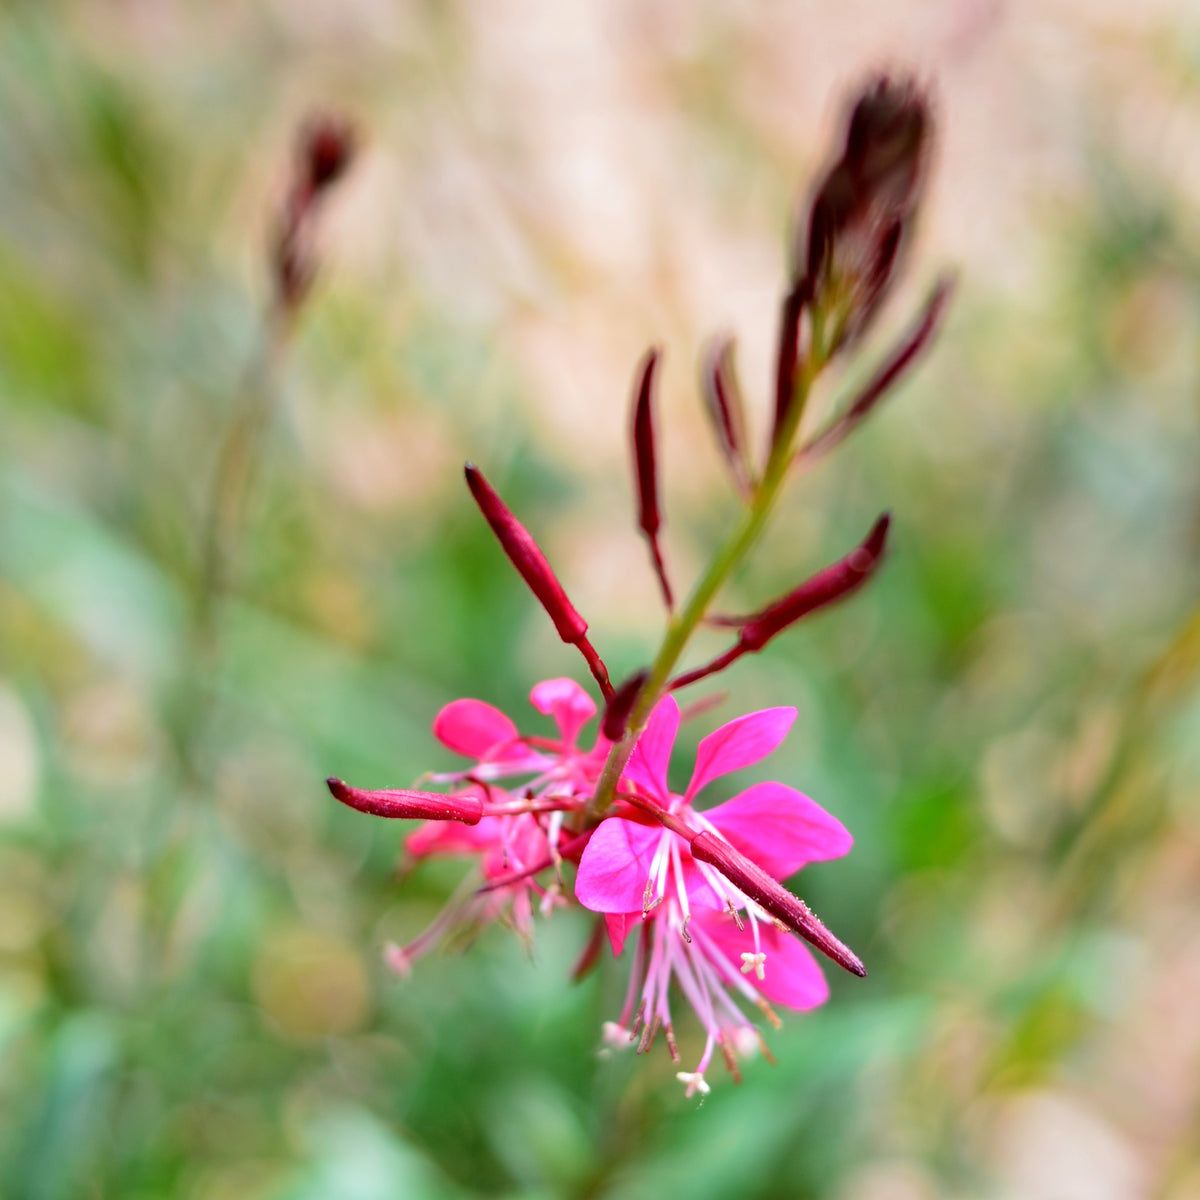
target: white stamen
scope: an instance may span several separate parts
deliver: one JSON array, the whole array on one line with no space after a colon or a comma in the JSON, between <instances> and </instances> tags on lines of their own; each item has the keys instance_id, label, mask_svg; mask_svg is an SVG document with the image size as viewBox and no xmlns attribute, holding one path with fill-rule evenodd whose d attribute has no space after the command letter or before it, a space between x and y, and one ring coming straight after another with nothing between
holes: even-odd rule
<instances>
[{"instance_id":1,"label":"white stamen","mask_svg":"<svg viewBox=\"0 0 1200 1200\"><path fill-rule=\"evenodd\" d=\"M629 1030L619 1023L611 1021L605 1021L602 1026L602 1043L604 1048L622 1050L628 1050L633 1044L634 1040Z\"/></svg>"},{"instance_id":2,"label":"white stamen","mask_svg":"<svg viewBox=\"0 0 1200 1200\"><path fill-rule=\"evenodd\" d=\"M765 978L765 971L764 967L766 955L761 951L757 953L747 951L741 953L742 965L740 969L743 974L747 974L753 970L757 979L761 981Z\"/></svg>"},{"instance_id":3,"label":"white stamen","mask_svg":"<svg viewBox=\"0 0 1200 1200\"><path fill-rule=\"evenodd\" d=\"M702 1072L677 1072L676 1079L687 1085L685 1096L690 1098L697 1090L703 1095L707 1095L711 1089L705 1080Z\"/></svg>"}]
</instances>

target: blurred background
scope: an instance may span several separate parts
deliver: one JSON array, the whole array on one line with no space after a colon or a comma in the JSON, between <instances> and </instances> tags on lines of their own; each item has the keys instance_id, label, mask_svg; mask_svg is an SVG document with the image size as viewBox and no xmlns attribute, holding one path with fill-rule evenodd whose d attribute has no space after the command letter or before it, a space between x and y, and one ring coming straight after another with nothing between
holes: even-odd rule
<instances>
[{"instance_id":1,"label":"blurred background","mask_svg":"<svg viewBox=\"0 0 1200 1200\"><path fill-rule=\"evenodd\" d=\"M9 2L0 7L0 1195L10 1199L371 1200L394 1197L791 1197L827 1200L1181 1200L1200 1196L1200 15L1187 0L804 2L311 0L307 3ZM750 707L795 703L801 715L787 744L757 772L807 790L855 831L852 856L808 870L795 886L871 966L866 981L838 977L823 1011L789 1016L739 1088L717 1071L703 1105L684 1101L668 1056L598 1058L599 1025L619 1010L626 965L609 963L579 986L566 977L590 926L571 911L540 924L533 958L502 928L395 981L380 963L381 946L419 931L459 879L455 863L428 864L401 885L394 870L404 829L338 809L322 787L326 774L384 787L453 765L428 730L443 702L473 694L538 727L526 695L539 678L583 673L496 549L460 481L463 459L478 461L546 547L616 676L647 660L663 622L629 497L625 436L630 379L646 345L662 343L667 557L683 585L736 510L697 397L697 365L712 333L734 333L760 442L789 228L837 130L842 98L868 70L907 64L936 89L940 145L911 273L882 320L897 331L939 269L957 269L960 292L932 358L842 451L792 488L771 536L728 600L749 607L847 549L884 507L895 513L893 553L879 580L846 607L813 620L725 677L731 701L693 724L685 741ZM362 152L321 215L318 278L291 341L263 367L270 245L300 124L315 109L347 114ZM255 394L270 411L208 653L197 654L197 587L220 447Z\"/></svg>"}]
</instances>

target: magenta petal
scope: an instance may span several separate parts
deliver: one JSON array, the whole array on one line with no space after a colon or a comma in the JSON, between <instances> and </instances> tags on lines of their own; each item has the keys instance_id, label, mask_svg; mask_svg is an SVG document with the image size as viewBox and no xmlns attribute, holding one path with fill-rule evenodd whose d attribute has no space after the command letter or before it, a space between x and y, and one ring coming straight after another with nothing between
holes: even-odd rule
<instances>
[{"instance_id":1,"label":"magenta petal","mask_svg":"<svg viewBox=\"0 0 1200 1200\"><path fill-rule=\"evenodd\" d=\"M606 913L604 917L607 930L614 956L620 956L629 932L643 919L643 915L640 911L628 913Z\"/></svg>"},{"instance_id":2,"label":"magenta petal","mask_svg":"<svg viewBox=\"0 0 1200 1200\"><path fill-rule=\"evenodd\" d=\"M828 984L820 967L805 945L797 938L770 925L759 923L759 947L765 955L763 980L759 980L754 970L746 973L747 981L768 1000L795 1010L811 1009L825 1003L829 994ZM753 934L748 924L740 932L731 918L704 919L703 929L729 961L740 971L743 952L754 953L755 949Z\"/></svg>"},{"instance_id":3,"label":"magenta petal","mask_svg":"<svg viewBox=\"0 0 1200 1200\"><path fill-rule=\"evenodd\" d=\"M640 786L665 804L669 799L667 777L671 754L680 722L680 710L673 696L666 695L655 707L630 757L624 773L625 777Z\"/></svg>"},{"instance_id":4,"label":"magenta petal","mask_svg":"<svg viewBox=\"0 0 1200 1200\"><path fill-rule=\"evenodd\" d=\"M482 760L497 746L517 740L519 733L514 723L504 714L492 706L476 699L459 699L443 707L434 720L433 731L438 740L450 749L467 757Z\"/></svg>"},{"instance_id":5,"label":"magenta petal","mask_svg":"<svg viewBox=\"0 0 1200 1200\"><path fill-rule=\"evenodd\" d=\"M850 850L853 839L842 823L807 796L781 783L765 782L753 786L703 815L730 843L777 879L784 879L808 863L840 857Z\"/></svg>"},{"instance_id":6,"label":"magenta petal","mask_svg":"<svg viewBox=\"0 0 1200 1200\"><path fill-rule=\"evenodd\" d=\"M406 852L414 859L437 855L471 855L482 853L500 839L500 827L498 819L485 816L476 826L467 826L456 822L428 821L419 826L405 841Z\"/></svg>"},{"instance_id":7,"label":"magenta petal","mask_svg":"<svg viewBox=\"0 0 1200 1200\"><path fill-rule=\"evenodd\" d=\"M756 763L772 753L785 738L798 713L794 707L787 706L758 711L732 720L704 738L698 746L694 772L685 797L690 800L712 779Z\"/></svg>"},{"instance_id":8,"label":"magenta petal","mask_svg":"<svg viewBox=\"0 0 1200 1200\"><path fill-rule=\"evenodd\" d=\"M530 701L538 711L546 715L552 715L560 730L562 741L568 746L573 746L582 726L596 714L596 704L590 696L575 680L568 678L558 678L541 682L534 687L530 696Z\"/></svg>"},{"instance_id":9,"label":"magenta petal","mask_svg":"<svg viewBox=\"0 0 1200 1200\"><path fill-rule=\"evenodd\" d=\"M605 913L625 913L641 911L653 853L664 831L619 818L607 818L593 833L581 858L575 885L576 897L583 906L593 911Z\"/></svg>"},{"instance_id":10,"label":"magenta petal","mask_svg":"<svg viewBox=\"0 0 1200 1200\"><path fill-rule=\"evenodd\" d=\"M825 1003L829 995L828 983L814 956L799 939L772 926L761 933L761 946L767 957L764 966L764 980L754 982L759 990L768 1000L796 1010L810 1009Z\"/></svg>"}]
</instances>

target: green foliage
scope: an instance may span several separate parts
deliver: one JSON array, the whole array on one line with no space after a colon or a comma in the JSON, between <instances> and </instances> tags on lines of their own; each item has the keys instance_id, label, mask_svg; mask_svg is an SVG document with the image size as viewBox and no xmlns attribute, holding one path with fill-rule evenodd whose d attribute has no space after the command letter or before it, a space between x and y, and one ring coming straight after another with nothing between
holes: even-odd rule
<instances>
[{"instance_id":1,"label":"green foliage","mask_svg":"<svg viewBox=\"0 0 1200 1200\"><path fill-rule=\"evenodd\" d=\"M626 330L598 340L581 299L603 289L602 274L528 203L489 182L473 202L425 180L464 152L441 66L459 80L471 38L466 17L416 11L406 77L370 38L346 61L286 9L218 13L200 27L135 5L104 34L91 5L7 5L0 30L0 1195L11 1200L285 1200L417 1198L992 1196L999 1166L985 1131L1039 1089L1105 1090L1104 1060L1178 912L1198 834L1196 463L1200 254L1171 189L1100 145L1078 192L1044 231L1054 257L1020 303L971 276L928 369L781 506L782 531L729 600L752 605L840 554L883 507L895 511L896 547L876 586L735 668L731 708L797 703L802 717L778 768L844 818L858 839L850 860L806 871L794 884L870 964L868 980L835 979L831 1004L767 1039L780 1065L749 1060L741 1088L719 1078L701 1107L683 1103L667 1055L597 1057L600 1025L621 1008L620 968L566 979L589 927L577 912L542 922L532 956L501 928L484 931L468 955L432 956L404 983L386 974L379 950L420 930L458 880L454 865L428 864L399 887L393 873L403 831L336 808L321 787L327 774L402 786L449 762L428 731L440 704L473 694L533 723L525 698L536 680L578 670L495 547L461 487L461 461L475 457L558 561L617 675L646 661L653 596L613 447L625 430ZM266 236L296 108L311 91L351 98L378 149L339 231L287 356L274 369L274 402L210 647L195 635L200 552L217 458L259 352ZM701 45L673 76L677 109L694 124L689 180L731 224L761 220L774 247L794 179L730 81L740 51L724 40ZM725 527L724 482L684 435L665 453L668 558L684 568L693 531ZM612 358L612 404L578 414L517 349L531 310L560 312L583 351L557 378L575 383ZM667 268L658 310L630 305L638 339L698 337ZM477 170L497 172L513 130L478 112ZM867 1191L872 1168L899 1162L926 1190ZM633 194L669 224L664 199L649 185ZM740 226L721 247L723 271L741 254ZM418 227L399 259L390 239L407 222Z\"/></svg>"}]
</instances>

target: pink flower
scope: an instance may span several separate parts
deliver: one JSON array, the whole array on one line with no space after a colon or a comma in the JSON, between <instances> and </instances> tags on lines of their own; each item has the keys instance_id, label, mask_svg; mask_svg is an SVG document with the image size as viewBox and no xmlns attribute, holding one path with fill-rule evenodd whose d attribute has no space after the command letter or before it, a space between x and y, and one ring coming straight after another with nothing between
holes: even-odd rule
<instances>
[{"instance_id":1,"label":"pink flower","mask_svg":"<svg viewBox=\"0 0 1200 1200\"><path fill-rule=\"evenodd\" d=\"M696 1071L679 1074L691 1093L708 1090L703 1075L717 1046L732 1066L733 1054L758 1035L730 993L756 1004L773 1020L769 1000L800 1011L822 1004L829 993L823 974L805 945L781 932L769 915L710 864L693 858L685 835L658 824L614 816L597 827L581 858L575 894L583 906L605 915L614 953L620 953L631 927L641 925L626 1002L615 1032L643 1030L640 1049L647 1049L661 1026L677 1061L669 1004L670 983L674 978L709 1035ZM628 763L621 787L642 803L672 816L675 827L720 838L779 881L809 863L844 856L853 842L844 825L809 798L782 783L757 783L724 803L701 813L692 806L695 798L711 780L764 759L782 742L796 716L795 708L770 709L737 718L701 740L691 780L682 796L669 792L666 775L681 716L675 700L668 695L656 707Z\"/></svg>"},{"instance_id":2,"label":"pink flower","mask_svg":"<svg viewBox=\"0 0 1200 1200\"><path fill-rule=\"evenodd\" d=\"M564 852L579 854L577 841L563 830L566 814L583 807L600 772L610 744L601 734L587 751L578 745L580 731L596 714L596 704L578 683L566 677L538 683L529 695L532 705L557 725L558 738L522 735L513 721L495 707L475 699L461 699L444 706L433 722L434 735L449 749L475 761L464 770L432 776L435 781L457 783L456 807L467 807L471 800L479 805L480 817L469 825L460 818L427 820L407 838L406 851L414 859L437 855L477 857L486 887L449 911L408 947L391 949L389 959L395 968L405 969L438 939L453 920L492 920L507 913L519 934L531 936L534 898L545 915L564 901L561 877L545 888L534 877L552 866L558 872Z\"/></svg>"}]
</instances>

